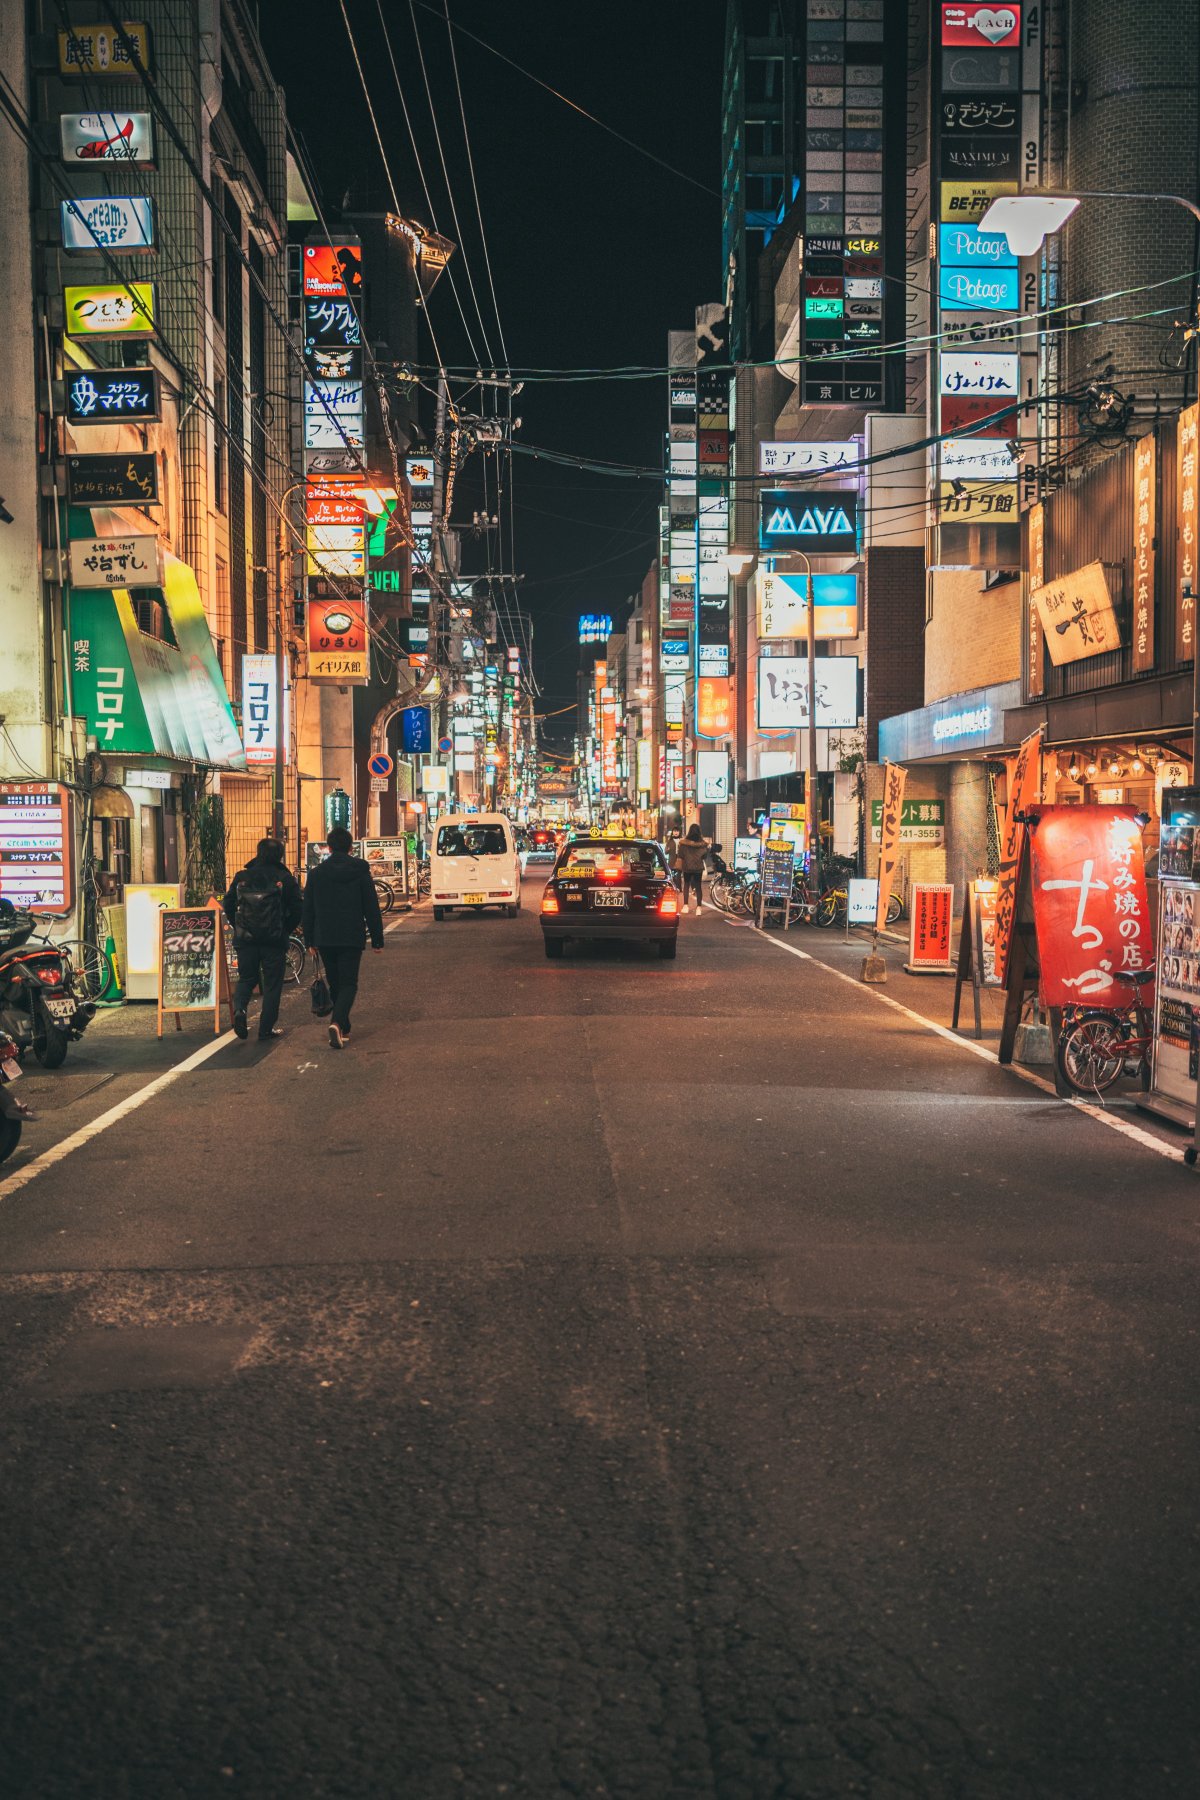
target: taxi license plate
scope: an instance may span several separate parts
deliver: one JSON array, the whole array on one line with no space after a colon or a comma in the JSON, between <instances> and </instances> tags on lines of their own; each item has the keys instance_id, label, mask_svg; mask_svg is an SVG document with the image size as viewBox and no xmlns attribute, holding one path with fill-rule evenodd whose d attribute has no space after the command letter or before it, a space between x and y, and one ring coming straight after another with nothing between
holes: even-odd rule
<instances>
[{"instance_id":1,"label":"taxi license plate","mask_svg":"<svg viewBox=\"0 0 1200 1800\"><path fill-rule=\"evenodd\" d=\"M52 1016L57 1019L70 1019L75 1011L75 1002L66 998L52 998L45 1002Z\"/></svg>"},{"instance_id":2,"label":"taxi license plate","mask_svg":"<svg viewBox=\"0 0 1200 1800\"><path fill-rule=\"evenodd\" d=\"M23 1071L18 1062L14 1059L8 1059L0 1063L0 1068L8 1082L22 1077Z\"/></svg>"},{"instance_id":3,"label":"taxi license plate","mask_svg":"<svg viewBox=\"0 0 1200 1800\"><path fill-rule=\"evenodd\" d=\"M475 905L482 905L485 901L485 895L469 893L462 896L462 900L464 904Z\"/></svg>"},{"instance_id":4,"label":"taxi license plate","mask_svg":"<svg viewBox=\"0 0 1200 1800\"><path fill-rule=\"evenodd\" d=\"M625 908L627 902L627 892L622 890L599 890L592 895L593 905L600 907Z\"/></svg>"}]
</instances>

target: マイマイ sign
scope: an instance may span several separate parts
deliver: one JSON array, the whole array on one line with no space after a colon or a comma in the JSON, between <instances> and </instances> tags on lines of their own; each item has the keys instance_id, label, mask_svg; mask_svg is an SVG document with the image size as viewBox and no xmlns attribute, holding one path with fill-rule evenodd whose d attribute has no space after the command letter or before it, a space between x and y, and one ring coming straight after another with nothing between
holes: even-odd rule
<instances>
[{"instance_id":1,"label":"\u30de\u30a4\u30de\u30a4 sign","mask_svg":"<svg viewBox=\"0 0 1200 1800\"><path fill-rule=\"evenodd\" d=\"M215 1032L220 1029L220 1007L228 992L228 965L225 957L221 907L215 900L205 908L185 909L164 908L159 915L158 988L158 1036L162 1036L164 1012L213 1011Z\"/></svg>"},{"instance_id":2,"label":"\u30de\u30a4\u30de\u30a4 sign","mask_svg":"<svg viewBox=\"0 0 1200 1800\"><path fill-rule=\"evenodd\" d=\"M71 425L105 424L125 420L144 422L155 421L160 418L158 383L156 373L146 367L111 370L80 370L67 376L64 384L67 422Z\"/></svg>"},{"instance_id":3,"label":"\u30de\u30a4\u30de\u30a4 sign","mask_svg":"<svg viewBox=\"0 0 1200 1800\"><path fill-rule=\"evenodd\" d=\"M1100 1006L1127 1007L1134 993L1121 976L1154 965L1154 953L1140 829L1134 808L1127 806L1075 805L1033 808L1035 827L1032 833L1032 888L1042 996L1049 1007L1092 1002ZM1147 985L1141 995L1148 1004L1154 990Z\"/></svg>"}]
</instances>

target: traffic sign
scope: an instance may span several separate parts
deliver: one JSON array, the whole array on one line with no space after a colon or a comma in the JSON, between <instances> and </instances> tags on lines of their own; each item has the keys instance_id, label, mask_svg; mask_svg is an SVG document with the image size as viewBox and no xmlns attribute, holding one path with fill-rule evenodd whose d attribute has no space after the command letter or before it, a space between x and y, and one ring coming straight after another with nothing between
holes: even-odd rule
<instances>
[{"instance_id":1,"label":"traffic sign","mask_svg":"<svg viewBox=\"0 0 1200 1800\"><path fill-rule=\"evenodd\" d=\"M452 747L452 740L448 737L441 737L438 742L438 747L439 753L447 753L451 751Z\"/></svg>"},{"instance_id":2,"label":"traffic sign","mask_svg":"<svg viewBox=\"0 0 1200 1800\"><path fill-rule=\"evenodd\" d=\"M370 775L381 778L386 778L393 772L394 766L393 759L387 753L378 753L370 757L368 766Z\"/></svg>"}]
</instances>

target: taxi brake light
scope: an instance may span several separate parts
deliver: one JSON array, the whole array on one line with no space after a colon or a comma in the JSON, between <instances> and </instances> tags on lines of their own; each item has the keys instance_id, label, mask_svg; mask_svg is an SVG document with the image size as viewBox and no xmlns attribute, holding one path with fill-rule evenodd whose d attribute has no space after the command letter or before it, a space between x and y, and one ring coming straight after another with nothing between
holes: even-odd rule
<instances>
[{"instance_id":1,"label":"taxi brake light","mask_svg":"<svg viewBox=\"0 0 1200 1800\"><path fill-rule=\"evenodd\" d=\"M556 895L548 891L543 894L540 911L544 914L552 914L560 911Z\"/></svg>"},{"instance_id":2,"label":"taxi brake light","mask_svg":"<svg viewBox=\"0 0 1200 1800\"><path fill-rule=\"evenodd\" d=\"M661 916L677 916L679 908L679 895L673 890L669 889L662 894L657 910Z\"/></svg>"}]
</instances>

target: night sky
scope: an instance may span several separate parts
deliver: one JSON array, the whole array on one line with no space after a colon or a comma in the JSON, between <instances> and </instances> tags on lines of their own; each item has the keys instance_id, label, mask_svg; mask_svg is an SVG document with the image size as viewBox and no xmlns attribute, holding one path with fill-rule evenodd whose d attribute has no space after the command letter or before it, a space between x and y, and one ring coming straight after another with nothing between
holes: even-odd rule
<instances>
[{"instance_id":1,"label":"night sky","mask_svg":"<svg viewBox=\"0 0 1200 1800\"><path fill-rule=\"evenodd\" d=\"M501 7L492 0L449 0L451 17L623 134L712 189L705 192L619 142L466 37L456 36L461 81L508 360L513 369L665 364L667 330L691 326L696 303L720 297L720 91L724 6L623 0L585 9L532 0ZM579 611L616 611L640 583L655 552L659 490L655 484L538 463L515 456L517 569L525 574L521 600L535 621L535 672L544 688L538 710L552 711L573 702ZM337 0L266 0L259 17L265 50L320 183L327 212L350 188L354 206L391 205ZM440 0L414 5L462 234L454 227L416 50L409 0L382 0L440 230L464 245L495 357L500 358ZM514 404L525 445L659 468L666 417L665 380L550 385L530 380ZM375 0L346 0L402 207L408 216L432 224L401 112ZM473 363L446 276L431 300L432 323L447 363ZM469 323L479 336L461 253L452 262ZM572 729L567 716L546 721L548 738ZM467 485L451 523L475 504Z\"/></svg>"}]
</instances>

